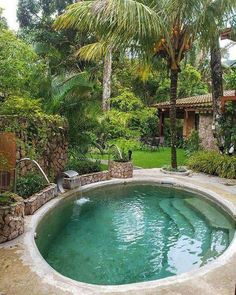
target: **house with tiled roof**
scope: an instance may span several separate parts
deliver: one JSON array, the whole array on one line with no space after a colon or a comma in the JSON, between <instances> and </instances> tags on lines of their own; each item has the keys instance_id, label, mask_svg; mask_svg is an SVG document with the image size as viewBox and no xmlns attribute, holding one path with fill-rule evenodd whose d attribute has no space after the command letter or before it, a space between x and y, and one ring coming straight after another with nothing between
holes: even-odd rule
<instances>
[{"instance_id":1,"label":"house with tiled roof","mask_svg":"<svg viewBox=\"0 0 236 295\"><path fill-rule=\"evenodd\" d=\"M176 113L177 119L183 119L183 138L188 138L193 130L198 130L201 141L202 146L207 149L215 149L216 145L214 136L213 135L213 102L211 94L206 94L202 95L190 97L185 98L177 99L176 104ZM164 137L165 119L169 117L170 105L170 101L166 101L153 105L153 107L157 108L159 117L159 132L161 137ZM229 90L224 92L224 95L221 99L221 105L223 112L227 101L236 101L236 90Z\"/></svg>"}]
</instances>

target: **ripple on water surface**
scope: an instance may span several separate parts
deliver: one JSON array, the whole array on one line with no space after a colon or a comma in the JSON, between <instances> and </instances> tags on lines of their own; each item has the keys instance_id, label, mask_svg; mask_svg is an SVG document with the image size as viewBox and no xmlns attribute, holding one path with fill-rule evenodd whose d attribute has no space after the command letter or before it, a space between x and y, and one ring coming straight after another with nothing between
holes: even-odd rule
<instances>
[{"instance_id":1,"label":"ripple on water surface","mask_svg":"<svg viewBox=\"0 0 236 295\"><path fill-rule=\"evenodd\" d=\"M73 279L87 283L109 285L123 284L154 280L178 274L198 268L222 254L229 245L234 235L234 224L230 217L224 214L222 210L207 201L192 193L176 189L147 184L143 185L132 184L101 188L84 193L82 198L66 200L45 217L37 229L38 235L36 242L42 255L53 268L62 274Z\"/></svg>"}]
</instances>

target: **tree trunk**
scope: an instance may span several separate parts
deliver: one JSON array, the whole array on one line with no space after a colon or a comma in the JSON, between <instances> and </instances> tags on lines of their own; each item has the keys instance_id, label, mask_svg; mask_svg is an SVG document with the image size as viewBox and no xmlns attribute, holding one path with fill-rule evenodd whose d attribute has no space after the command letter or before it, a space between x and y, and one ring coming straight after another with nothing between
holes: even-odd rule
<instances>
[{"instance_id":1,"label":"tree trunk","mask_svg":"<svg viewBox=\"0 0 236 295\"><path fill-rule=\"evenodd\" d=\"M211 49L211 69L212 87L213 109L213 131L215 136L217 140L218 147L221 148L223 144L223 139L222 141L221 133L220 120L222 116L221 107L221 98L223 95L223 76L221 60L221 54L219 40L218 36L217 36L212 44Z\"/></svg>"},{"instance_id":2,"label":"tree trunk","mask_svg":"<svg viewBox=\"0 0 236 295\"><path fill-rule=\"evenodd\" d=\"M170 99L170 121L171 141L171 164L172 168L177 169L177 153L176 148L177 142L176 123L176 102L177 96L178 76L178 70L171 70L171 75L170 79L171 79Z\"/></svg>"},{"instance_id":3,"label":"tree trunk","mask_svg":"<svg viewBox=\"0 0 236 295\"><path fill-rule=\"evenodd\" d=\"M104 112L110 110L110 105L111 87L111 83L112 65L112 48L110 48L106 55L104 60L103 79L103 89L102 104L102 108Z\"/></svg>"}]
</instances>

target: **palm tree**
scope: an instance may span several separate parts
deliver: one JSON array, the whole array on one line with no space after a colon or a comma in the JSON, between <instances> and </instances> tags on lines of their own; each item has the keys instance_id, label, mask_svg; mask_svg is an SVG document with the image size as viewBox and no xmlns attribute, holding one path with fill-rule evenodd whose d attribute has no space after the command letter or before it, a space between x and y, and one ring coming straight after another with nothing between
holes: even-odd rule
<instances>
[{"instance_id":1,"label":"palm tree","mask_svg":"<svg viewBox=\"0 0 236 295\"><path fill-rule=\"evenodd\" d=\"M213 109L213 124L214 132L217 142L218 147L221 148L223 144L222 131L220 122L222 117L221 106L221 98L223 95L223 73L221 61L221 52L219 40L221 31L223 29L227 26L228 21L235 12L236 6L236 2L233 0L217 0L212 2L207 6L205 21L203 25L204 30L201 31L201 39L203 40L203 44L210 50L210 57L211 77L212 87Z\"/></svg>"},{"instance_id":2,"label":"palm tree","mask_svg":"<svg viewBox=\"0 0 236 295\"><path fill-rule=\"evenodd\" d=\"M89 30L95 28L99 30L102 44L105 45L108 40L114 49L124 50L128 50L129 55L132 53L142 61L146 65L150 64L155 55L166 60L168 69L170 73L171 88L170 93L171 156L171 162L172 168L177 168L176 138L176 105L178 81L178 76L181 69L181 62L186 54L190 49L205 21L206 13L210 4L214 0L161 0L157 1L149 0L144 1L126 0L95 0L91 1L85 1L69 6L66 12L56 20L56 29L62 29L71 28L78 29L86 26ZM97 53L97 48L93 50Z\"/></svg>"}]
</instances>

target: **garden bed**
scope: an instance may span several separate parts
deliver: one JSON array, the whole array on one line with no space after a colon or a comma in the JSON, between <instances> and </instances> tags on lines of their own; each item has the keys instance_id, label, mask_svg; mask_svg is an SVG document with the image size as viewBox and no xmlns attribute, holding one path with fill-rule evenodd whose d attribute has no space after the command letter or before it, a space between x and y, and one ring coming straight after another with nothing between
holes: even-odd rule
<instances>
[{"instance_id":1,"label":"garden bed","mask_svg":"<svg viewBox=\"0 0 236 295\"><path fill-rule=\"evenodd\" d=\"M74 178L64 178L63 187L67 189L73 189L77 187L85 185L102 181L110 180L110 175L109 171L103 171L94 173L72 177Z\"/></svg>"},{"instance_id":2,"label":"garden bed","mask_svg":"<svg viewBox=\"0 0 236 295\"><path fill-rule=\"evenodd\" d=\"M46 203L52 199L57 196L57 185L53 183L51 184L39 192L26 199L24 199L25 209L25 215L32 215L32 214Z\"/></svg>"}]
</instances>

